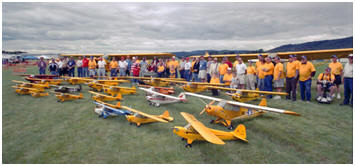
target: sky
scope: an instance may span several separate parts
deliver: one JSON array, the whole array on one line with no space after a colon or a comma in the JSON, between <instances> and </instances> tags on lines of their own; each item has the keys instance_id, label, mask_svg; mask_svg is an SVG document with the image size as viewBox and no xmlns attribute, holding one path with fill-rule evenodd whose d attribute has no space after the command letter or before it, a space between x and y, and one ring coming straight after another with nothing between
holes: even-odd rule
<instances>
[{"instance_id":1,"label":"sky","mask_svg":"<svg viewBox=\"0 0 355 166\"><path fill-rule=\"evenodd\" d=\"M111 53L166 52L201 50L213 49L218 50L252 50L261 49L268 50L286 44L293 44L321 40L334 39L352 36L353 32L353 6L350 2L278 3L244 3L240 2L218 3L122 3L103 3L99 2L87 3L80 2L76 3L37 3L6 2L2 4L2 50L19 50L34 53L76 53L83 54L98 53L107 54Z\"/></svg>"}]
</instances>

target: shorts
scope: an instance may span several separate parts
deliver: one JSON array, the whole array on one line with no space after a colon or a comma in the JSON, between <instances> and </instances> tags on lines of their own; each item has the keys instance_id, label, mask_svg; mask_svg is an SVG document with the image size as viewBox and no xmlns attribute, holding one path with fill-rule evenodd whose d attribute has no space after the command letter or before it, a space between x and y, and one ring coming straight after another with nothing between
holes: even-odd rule
<instances>
[{"instance_id":1,"label":"shorts","mask_svg":"<svg viewBox=\"0 0 355 166\"><path fill-rule=\"evenodd\" d=\"M238 84L245 84L245 74L239 74L241 75L237 75Z\"/></svg>"},{"instance_id":2,"label":"shorts","mask_svg":"<svg viewBox=\"0 0 355 166\"><path fill-rule=\"evenodd\" d=\"M274 87L276 88L280 88L284 87L284 78L278 80L274 80Z\"/></svg>"},{"instance_id":3,"label":"shorts","mask_svg":"<svg viewBox=\"0 0 355 166\"><path fill-rule=\"evenodd\" d=\"M331 89L329 88L335 85L334 83L327 82L325 86L326 87L323 87L321 88L326 88L324 89L328 91ZM323 85L321 82L317 82L317 86L318 85L324 86Z\"/></svg>"},{"instance_id":4,"label":"shorts","mask_svg":"<svg viewBox=\"0 0 355 166\"><path fill-rule=\"evenodd\" d=\"M335 75L334 85L335 84L336 85L340 85L342 81L341 78L341 76L339 75Z\"/></svg>"},{"instance_id":5,"label":"shorts","mask_svg":"<svg viewBox=\"0 0 355 166\"><path fill-rule=\"evenodd\" d=\"M198 77L200 79L206 79L206 74L207 74L206 70L199 70Z\"/></svg>"}]
</instances>

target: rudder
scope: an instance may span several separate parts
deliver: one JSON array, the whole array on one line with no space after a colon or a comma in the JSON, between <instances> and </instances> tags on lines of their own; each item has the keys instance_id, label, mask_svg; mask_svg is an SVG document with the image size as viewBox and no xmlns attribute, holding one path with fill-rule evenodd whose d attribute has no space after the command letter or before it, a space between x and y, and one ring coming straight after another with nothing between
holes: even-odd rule
<instances>
[{"instance_id":1,"label":"rudder","mask_svg":"<svg viewBox=\"0 0 355 166\"><path fill-rule=\"evenodd\" d=\"M265 97L264 96L259 104L259 106L267 106L267 101Z\"/></svg>"},{"instance_id":2,"label":"rudder","mask_svg":"<svg viewBox=\"0 0 355 166\"><path fill-rule=\"evenodd\" d=\"M238 138L246 142L248 142L246 139L247 135L246 137L246 129L244 125L243 124L239 124L235 130L233 131L233 135Z\"/></svg>"}]
</instances>

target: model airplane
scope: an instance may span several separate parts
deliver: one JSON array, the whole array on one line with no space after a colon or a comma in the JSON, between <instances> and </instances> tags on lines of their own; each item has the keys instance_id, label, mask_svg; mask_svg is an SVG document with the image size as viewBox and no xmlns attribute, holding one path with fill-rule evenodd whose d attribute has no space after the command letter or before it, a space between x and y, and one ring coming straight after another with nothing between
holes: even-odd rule
<instances>
[{"instance_id":1,"label":"model airplane","mask_svg":"<svg viewBox=\"0 0 355 166\"><path fill-rule=\"evenodd\" d=\"M122 95L129 94L135 94L136 92L136 88L134 86L130 88L131 87L125 87L115 86L111 86L102 84L98 84L102 86L103 86L104 92L105 92L112 96Z\"/></svg>"},{"instance_id":2,"label":"model airplane","mask_svg":"<svg viewBox=\"0 0 355 166\"><path fill-rule=\"evenodd\" d=\"M21 81L13 80L12 81L18 84L18 86L22 87L35 88L40 89L49 88L49 84L48 83L42 84L38 84L25 82Z\"/></svg>"},{"instance_id":3,"label":"model airplane","mask_svg":"<svg viewBox=\"0 0 355 166\"><path fill-rule=\"evenodd\" d=\"M172 82L180 84L184 84L185 85L181 87L185 90L184 91L196 93L201 92L207 90L209 86L228 86L225 84L217 84L211 83L195 82L180 81L174 80L170 80L167 82Z\"/></svg>"},{"instance_id":4,"label":"model airplane","mask_svg":"<svg viewBox=\"0 0 355 166\"><path fill-rule=\"evenodd\" d=\"M131 113L130 111L119 109L120 108L120 104L118 101L117 105L114 105L102 102L103 101L94 101L94 102L96 105L95 111L98 115L99 113L99 117L103 117L105 119L110 116L128 115L132 114Z\"/></svg>"},{"instance_id":5,"label":"model airplane","mask_svg":"<svg viewBox=\"0 0 355 166\"><path fill-rule=\"evenodd\" d=\"M274 108L266 107L267 103L265 98L263 98L259 105L260 106L250 104L233 101L229 101L217 98L202 95L186 92L184 93L187 95L194 96L199 98L211 100L213 101L205 106L205 107L200 114L207 112L208 115L217 117L217 119L216 120L212 120L211 123L220 123L227 127L229 128L227 129L233 129L232 123L232 120L251 118L261 115L267 112L271 112L292 115L297 116L301 116L298 113L290 111L279 109ZM215 101L220 102L216 105L212 105Z\"/></svg>"},{"instance_id":6,"label":"model airplane","mask_svg":"<svg viewBox=\"0 0 355 166\"><path fill-rule=\"evenodd\" d=\"M86 78L82 77L74 77L62 76L63 80L67 81L68 82L73 85L80 84L82 84L87 83L92 81L93 79Z\"/></svg>"},{"instance_id":7,"label":"model airplane","mask_svg":"<svg viewBox=\"0 0 355 166\"><path fill-rule=\"evenodd\" d=\"M185 147L192 147L192 142L196 140L202 140L207 141L214 144L223 145L225 144L223 140L237 140L237 139L241 140L245 142L249 142L246 138L246 130L245 126L241 124L237 126L235 130L231 132L227 132L219 130L210 129L205 126L192 115L188 113L184 112L179 113L182 115L189 124L184 127L178 126L174 126L173 131L178 136L182 137L182 140L187 140Z\"/></svg>"},{"instance_id":8,"label":"model airplane","mask_svg":"<svg viewBox=\"0 0 355 166\"><path fill-rule=\"evenodd\" d=\"M18 76L27 77L35 78L44 79L54 79L59 77L60 76L54 75L46 75L38 74L40 75L26 74L18 74Z\"/></svg>"},{"instance_id":9,"label":"model airplane","mask_svg":"<svg viewBox=\"0 0 355 166\"><path fill-rule=\"evenodd\" d=\"M122 100L122 95L120 94L119 93L116 97L102 94L91 91L88 92L92 94L93 94L92 99L95 101L109 101Z\"/></svg>"},{"instance_id":10,"label":"model airplane","mask_svg":"<svg viewBox=\"0 0 355 166\"><path fill-rule=\"evenodd\" d=\"M146 100L147 99L149 103L149 105L154 105L158 107L162 104L176 103L179 102L187 102L186 97L184 93L182 93L177 97L169 95L167 95L157 92L154 91L153 88L148 89L144 88L138 88L140 89L147 92Z\"/></svg>"},{"instance_id":11,"label":"model airplane","mask_svg":"<svg viewBox=\"0 0 355 166\"><path fill-rule=\"evenodd\" d=\"M63 93L67 93L80 92L82 88L80 84L76 87L60 86L56 85L52 85L50 86L55 87L54 91L57 92Z\"/></svg>"},{"instance_id":12,"label":"model airplane","mask_svg":"<svg viewBox=\"0 0 355 166\"><path fill-rule=\"evenodd\" d=\"M42 79L27 77L25 78L28 82L29 81L32 83L38 83L43 84L48 83L50 85L58 85L64 80L60 79Z\"/></svg>"},{"instance_id":13,"label":"model airplane","mask_svg":"<svg viewBox=\"0 0 355 166\"><path fill-rule=\"evenodd\" d=\"M91 88L96 91L101 92L104 88L103 84L96 83L94 82L90 82L88 83L84 83L86 84Z\"/></svg>"},{"instance_id":14,"label":"model airplane","mask_svg":"<svg viewBox=\"0 0 355 166\"><path fill-rule=\"evenodd\" d=\"M233 100L241 102L245 102L258 99L264 95L288 95L288 93L282 92L277 92L263 91L255 90L237 89L223 87L211 86L207 86L207 88L212 89L216 89L229 91L236 92L234 93L225 93L230 96L231 96Z\"/></svg>"},{"instance_id":15,"label":"model airplane","mask_svg":"<svg viewBox=\"0 0 355 166\"><path fill-rule=\"evenodd\" d=\"M168 95L176 93L175 92L173 87L161 87L146 85L138 84L139 87L152 88L153 88L153 90L160 93Z\"/></svg>"},{"instance_id":16,"label":"model airplane","mask_svg":"<svg viewBox=\"0 0 355 166\"><path fill-rule=\"evenodd\" d=\"M15 92L18 94L23 95L27 95L29 94L33 96L34 97L39 97L48 96L48 93L43 93L44 91L44 89L29 88L27 87L12 86L14 89L15 87Z\"/></svg>"},{"instance_id":17,"label":"model airplane","mask_svg":"<svg viewBox=\"0 0 355 166\"><path fill-rule=\"evenodd\" d=\"M55 94L58 99L58 102L62 102L70 100L74 100L81 99L83 98L83 94L81 93L78 95L71 94L67 93L54 92L52 93L56 93Z\"/></svg>"},{"instance_id":18,"label":"model airplane","mask_svg":"<svg viewBox=\"0 0 355 166\"><path fill-rule=\"evenodd\" d=\"M96 83L112 86L116 86L120 84L118 83L128 83L131 81L127 80L96 80L90 79L94 82Z\"/></svg>"}]
</instances>

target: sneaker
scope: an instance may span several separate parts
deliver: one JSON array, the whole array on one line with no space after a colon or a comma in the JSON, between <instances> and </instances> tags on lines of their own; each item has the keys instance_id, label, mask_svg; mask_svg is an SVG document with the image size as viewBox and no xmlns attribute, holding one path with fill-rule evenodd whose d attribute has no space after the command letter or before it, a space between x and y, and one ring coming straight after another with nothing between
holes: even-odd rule
<instances>
[{"instance_id":1,"label":"sneaker","mask_svg":"<svg viewBox=\"0 0 355 166\"><path fill-rule=\"evenodd\" d=\"M274 96L273 99L281 99L281 96Z\"/></svg>"},{"instance_id":2,"label":"sneaker","mask_svg":"<svg viewBox=\"0 0 355 166\"><path fill-rule=\"evenodd\" d=\"M339 93L338 92L337 99L341 99L341 97Z\"/></svg>"},{"instance_id":3,"label":"sneaker","mask_svg":"<svg viewBox=\"0 0 355 166\"><path fill-rule=\"evenodd\" d=\"M308 104L312 102L308 101L306 101L307 104L308 102Z\"/></svg>"},{"instance_id":4,"label":"sneaker","mask_svg":"<svg viewBox=\"0 0 355 166\"><path fill-rule=\"evenodd\" d=\"M334 98L335 97L335 93L330 97Z\"/></svg>"},{"instance_id":5,"label":"sneaker","mask_svg":"<svg viewBox=\"0 0 355 166\"><path fill-rule=\"evenodd\" d=\"M319 101L320 101L322 97L320 96L318 96L316 100Z\"/></svg>"},{"instance_id":6,"label":"sneaker","mask_svg":"<svg viewBox=\"0 0 355 166\"><path fill-rule=\"evenodd\" d=\"M332 98L328 96L326 99L328 100L326 101L332 101Z\"/></svg>"}]
</instances>

